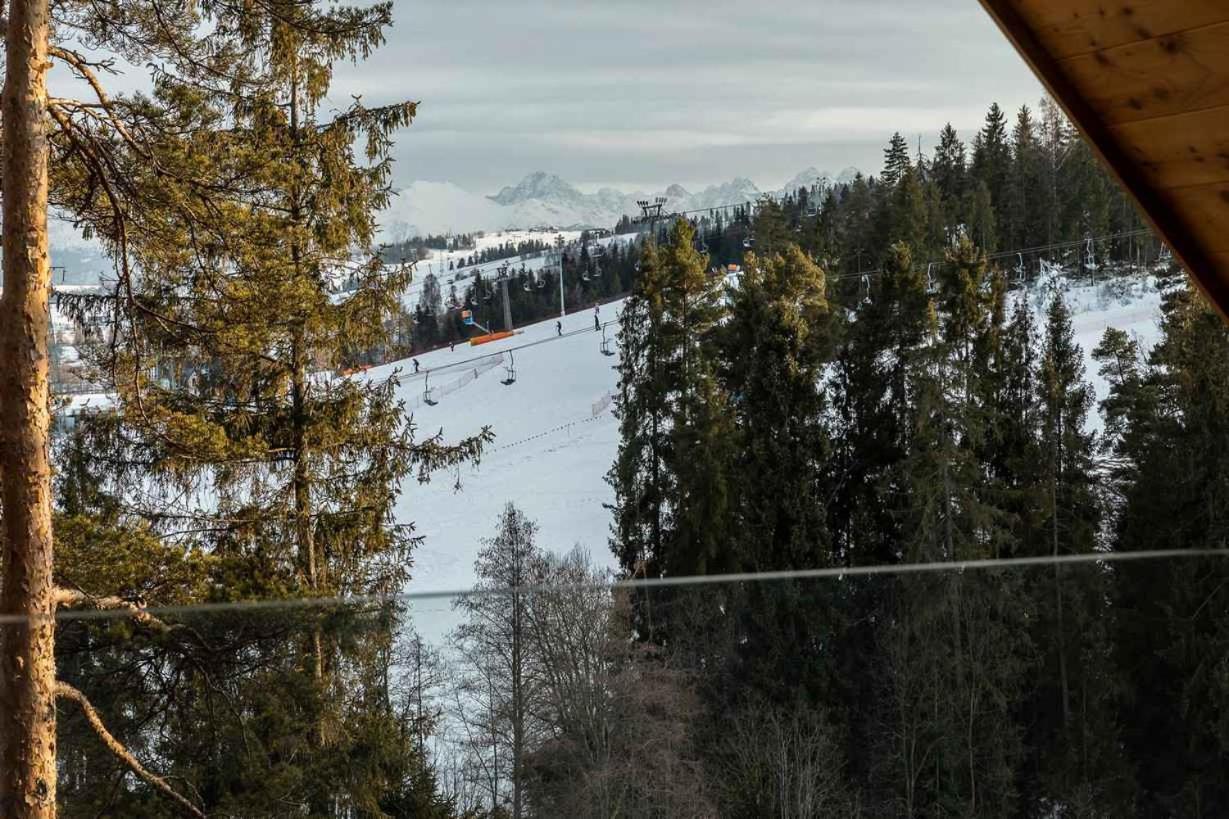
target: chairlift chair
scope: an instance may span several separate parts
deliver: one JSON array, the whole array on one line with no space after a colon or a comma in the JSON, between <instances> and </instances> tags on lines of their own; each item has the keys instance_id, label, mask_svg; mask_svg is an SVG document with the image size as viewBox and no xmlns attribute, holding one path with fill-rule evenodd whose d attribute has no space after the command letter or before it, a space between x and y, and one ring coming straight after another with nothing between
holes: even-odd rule
<instances>
[{"instance_id":1,"label":"chairlift chair","mask_svg":"<svg viewBox=\"0 0 1229 819\"><path fill-rule=\"evenodd\" d=\"M514 356L510 350L508 353L509 359L509 363L505 364L505 377L501 382L504 386L509 386L516 382L516 374Z\"/></svg>"},{"instance_id":2,"label":"chairlift chair","mask_svg":"<svg viewBox=\"0 0 1229 819\"><path fill-rule=\"evenodd\" d=\"M430 406L435 406L439 402L432 397L432 390L429 386L430 370L426 374L424 381L424 390L423 399L424 403Z\"/></svg>"},{"instance_id":3,"label":"chairlift chair","mask_svg":"<svg viewBox=\"0 0 1229 819\"><path fill-rule=\"evenodd\" d=\"M603 337L600 344L600 350L603 355L608 356L615 356L615 351L613 348L613 339L608 338L605 325L602 325L602 331Z\"/></svg>"}]
</instances>

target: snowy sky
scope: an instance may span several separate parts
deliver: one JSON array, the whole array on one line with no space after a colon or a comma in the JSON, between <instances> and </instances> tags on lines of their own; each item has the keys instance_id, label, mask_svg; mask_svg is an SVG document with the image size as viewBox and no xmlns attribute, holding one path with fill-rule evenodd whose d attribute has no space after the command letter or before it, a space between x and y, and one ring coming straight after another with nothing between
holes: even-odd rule
<instances>
[{"instance_id":1,"label":"snowy sky","mask_svg":"<svg viewBox=\"0 0 1229 819\"><path fill-rule=\"evenodd\" d=\"M422 101L419 120L398 138L396 185L419 179L455 182L476 192L492 192L536 169L556 173L588 190L606 183L621 188L660 189L675 181L692 187L746 175L762 187L774 187L809 165L835 173L850 165L877 172L889 134L899 128L914 145L920 132L926 145L947 120L966 133L977 126L991 100L1011 109L1038 101L1041 87L975 0L658 0L394 0L394 24L386 45L363 65L339 67L331 97L340 108L355 93L370 104L408 98Z\"/></svg>"}]
</instances>

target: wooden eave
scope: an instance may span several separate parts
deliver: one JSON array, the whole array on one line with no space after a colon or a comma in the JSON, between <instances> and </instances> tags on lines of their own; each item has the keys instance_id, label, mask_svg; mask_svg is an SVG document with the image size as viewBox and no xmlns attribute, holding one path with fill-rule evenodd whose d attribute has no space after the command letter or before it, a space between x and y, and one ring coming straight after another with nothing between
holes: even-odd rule
<instances>
[{"instance_id":1,"label":"wooden eave","mask_svg":"<svg viewBox=\"0 0 1229 819\"><path fill-rule=\"evenodd\" d=\"M979 0L1133 199L1147 219L1223 315L1229 319L1229 0Z\"/></svg>"}]
</instances>

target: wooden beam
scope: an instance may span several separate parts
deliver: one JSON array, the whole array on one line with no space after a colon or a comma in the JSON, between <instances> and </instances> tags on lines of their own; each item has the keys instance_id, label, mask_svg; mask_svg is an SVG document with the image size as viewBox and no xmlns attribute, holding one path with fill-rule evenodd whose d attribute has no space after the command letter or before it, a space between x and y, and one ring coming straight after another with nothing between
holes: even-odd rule
<instances>
[{"instance_id":1,"label":"wooden beam","mask_svg":"<svg viewBox=\"0 0 1229 819\"><path fill-rule=\"evenodd\" d=\"M1225 319L1229 321L1229 270L1219 266L1217 258L1198 240L1182 217L1151 183L1133 157L1129 155L1103 120L1019 12L1020 0L980 0L982 5L1100 157L1103 162L1137 204L1145 218L1168 244L1178 259Z\"/></svg>"},{"instance_id":2,"label":"wooden beam","mask_svg":"<svg viewBox=\"0 0 1229 819\"><path fill-rule=\"evenodd\" d=\"M1018 13L1031 28L1053 58L1058 59L1086 54L1224 21L1226 17L1225 0L1015 0L1014 5Z\"/></svg>"},{"instance_id":3,"label":"wooden beam","mask_svg":"<svg viewBox=\"0 0 1229 819\"><path fill-rule=\"evenodd\" d=\"M1059 61L1057 67L1102 119L1111 125L1221 106L1229 103L1229 22L1162 36ZM1228 8L1223 15L1229 21Z\"/></svg>"},{"instance_id":4,"label":"wooden beam","mask_svg":"<svg viewBox=\"0 0 1229 819\"><path fill-rule=\"evenodd\" d=\"M1229 181L1229 105L1215 108L1111 126L1110 132L1146 176L1149 183L1156 188L1167 189Z\"/></svg>"}]
</instances>

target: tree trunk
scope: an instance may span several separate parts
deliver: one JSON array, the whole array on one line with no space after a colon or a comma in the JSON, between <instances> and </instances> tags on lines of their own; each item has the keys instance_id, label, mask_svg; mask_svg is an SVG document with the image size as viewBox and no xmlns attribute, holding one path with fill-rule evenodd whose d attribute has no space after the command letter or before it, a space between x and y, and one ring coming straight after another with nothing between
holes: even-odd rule
<instances>
[{"instance_id":1,"label":"tree trunk","mask_svg":"<svg viewBox=\"0 0 1229 819\"><path fill-rule=\"evenodd\" d=\"M4 86L0 103L0 116L5 128L0 186L3 190L3 256L4 290L0 302L0 475L5 531L0 600L0 613L30 618L21 623L0 625L0 816L22 819L56 816L56 752L53 555L49 453L48 362L47 344L50 283L46 226L48 189L47 97L45 84L49 29L47 0L13 0L9 5Z\"/></svg>"},{"instance_id":2,"label":"tree trunk","mask_svg":"<svg viewBox=\"0 0 1229 819\"><path fill-rule=\"evenodd\" d=\"M522 597L519 589L512 592L512 668L513 744L512 751L513 819L522 819L522 775L524 744L525 743L524 726L525 714L522 639L523 634L522 613ZM516 586L522 586L524 580L519 571L519 556Z\"/></svg>"},{"instance_id":3,"label":"tree trunk","mask_svg":"<svg viewBox=\"0 0 1229 819\"><path fill-rule=\"evenodd\" d=\"M1053 565L1054 584L1056 603L1056 643L1059 663L1061 694L1061 704L1064 730L1068 729L1070 722L1070 703L1067 661L1065 647L1065 632L1062 587L1061 583L1060 564L1056 561ZM1060 454L1051 473L1051 494L1052 516L1051 524L1052 542L1052 555L1058 559L1060 543L1058 517L1057 484L1059 479L1057 473L1061 466Z\"/></svg>"}]
</instances>

